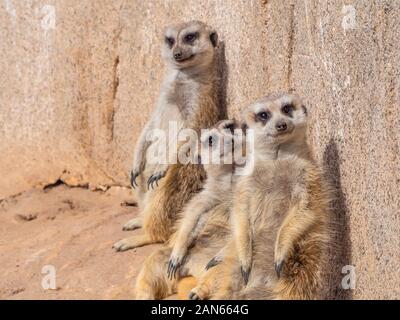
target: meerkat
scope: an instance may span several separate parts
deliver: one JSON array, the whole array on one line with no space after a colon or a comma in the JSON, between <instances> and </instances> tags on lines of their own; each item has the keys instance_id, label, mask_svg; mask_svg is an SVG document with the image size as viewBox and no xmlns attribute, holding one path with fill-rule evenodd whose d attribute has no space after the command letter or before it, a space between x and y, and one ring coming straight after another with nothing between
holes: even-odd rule
<instances>
[{"instance_id":1,"label":"meerkat","mask_svg":"<svg viewBox=\"0 0 400 320\"><path fill-rule=\"evenodd\" d=\"M229 210L231 206L231 192L234 181L234 161L232 161L233 149L233 136L232 131L235 125L234 121L227 120L219 123L216 128L202 139L202 144L209 154L205 155L209 157L211 153L217 156L219 163L204 163L204 167L207 173L207 179L203 189L191 199L185 207L185 211L178 223L177 230L168 241L168 246L158 250L146 259L136 283L136 299L161 299L176 292L179 280L188 276L194 276L199 280L206 271L205 267L208 261L214 256L225 246L229 233ZM204 154L200 156L202 164ZM194 279L189 279L192 284Z\"/></svg>"},{"instance_id":2,"label":"meerkat","mask_svg":"<svg viewBox=\"0 0 400 320\"><path fill-rule=\"evenodd\" d=\"M152 243L163 242L167 241L172 232L174 224L184 205L192 196L196 192L200 190L206 177L204 169L200 166L192 164L147 164L148 152L158 150L160 141L150 142L152 133L156 128L168 132L170 121L175 121L178 130L189 128L196 130L210 127L225 117L226 112L221 102L221 88L217 55L218 39L217 33L204 23L197 21L186 22L165 28L162 52L162 56L166 64L166 75L155 110L142 132L136 146L133 167L131 174L131 187L139 187L138 193L140 213L139 217L131 220L124 226L123 230L131 230L144 227L144 234L126 238L113 245L118 252ZM172 146L167 143L167 150L173 147L175 151L177 146Z\"/></svg>"},{"instance_id":3,"label":"meerkat","mask_svg":"<svg viewBox=\"0 0 400 320\"><path fill-rule=\"evenodd\" d=\"M211 298L216 299L310 299L317 298L322 284L322 273L327 261L326 253L330 242L330 211L331 191L322 172L313 159L306 140L307 122L307 110L299 97L293 94L274 94L261 99L250 106L244 113L244 120L254 135L254 150L249 150L248 154L252 159L237 180L234 189L232 215L232 240L227 246L222 262L215 266L206 283L200 283L192 291L192 296L201 299ZM219 287L214 287L215 279L219 280Z\"/></svg>"},{"instance_id":4,"label":"meerkat","mask_svg":"<svg viewBox=\"0 0 400 320\"><path fill-rule=\"evenodd\" d=\"M168 271L169 275L174 274L183 262L188 249L196 239L199 233L207 222L213 208L220 203L225 200L225 195L231 192L233 177L234 163L232 158L226 163L222 159L233 156L232 147L234 130L237 126L234 120L227 120L219 123L216 128L216 133L208 135L202 145L207 148L209 154L205 155L212 161L213 153L218 157L218 162L222 162L222 164L204 164L207 175L207 179L203 190L194 198L189 203L186 209L187 214L182 218L172 241L174 243L169 262Z\"/></svg>"}]
</instances>

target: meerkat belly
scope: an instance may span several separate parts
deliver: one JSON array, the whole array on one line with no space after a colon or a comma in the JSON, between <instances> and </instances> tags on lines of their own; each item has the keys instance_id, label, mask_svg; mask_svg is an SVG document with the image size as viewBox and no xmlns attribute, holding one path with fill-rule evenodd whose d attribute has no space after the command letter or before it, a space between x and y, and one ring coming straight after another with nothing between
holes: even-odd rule
<instances>
[{"instance_id":1,"label":"meerkat belly","mask_svg":"<svg viewBox=\"0 0 400 320\"><path fill-rule=\"evenodd\" d=\"M268 265L273 269L269 270L273 273L274 246L278 231L289 211L295 186L292 182L292 176L298 173L292 170L286 163L284 163L267 169L262 175L258 174L254 182L257 192L253 195L261 201L252 202L249 210L251 213L251 223L253 227L255 257L259 257L260 263L268 261ZM259 177L263 177L261 180Z\"/></svg>"},{"instance_id":2,"label":"meerkat belly","mask_svg":"<svg viewBox=\"0 0 400 320\"><path fill-rule=\"evenodd\" d=\"M293 165L293 161L285 160L287 161L278 161L273 165L267 167L261 172L257 172L253 177L254 181L253 182L257 191L257 199L260 199L259 203L253 202L254 207L250 211L255 212L253 220L259 220L260 223L254 222L259 228L263 228L263 226L275 229L279 227L288 212L295 195L298 188L299 175L303 174L297 165Z\"/></svg>"},{"instance_id":3,"label":"meerkat belly","mask_svg":"<svg viewBox=\"0 0 400 320\"><path fill-rule=\"evenodd\" d=\"M272 201L265 201L259 205L254 210L255 214L252 221L254 240L254 257L261 256L265 259L273 261L275 240L282 220L284 215L281 210L285 210L287 207L287 203L285 203L284 199L275 199Z\"/></svg>"},{"instance_id":4,"label":"meerkat belly","mask_svg":"<svg viewBox=\"0 0 400 320\"><path fill-rule=\"evenodd\" d=\"M267 290L273 287L276 280L276 273L274 267L274 254L275 242L280 225L284 215L283 213L288 208L286 200L277 192L271 192L269 197L257 204L253 208L249 208L254 212L252 223L252 231L254 236L253 241L253 266L250 286L260 286Z\"/></svg>"},{"instance_id":5,"label":"meerkat belly","mask_svg":"<svg viewBox=\"0 0 400 320\"><path fill-rule=\"evenodd\" d=\"M255 197L261 201L253 201L249 210L251 213L251 220L256 235L261 233L270 232L277 229L281 224L289 209L291 194L291 186L277 181L275 184L272 180L271 183L265 184L256 192Z\"/></svg>"},{"instance_id":6,"label":"meerkat belly","mask_svg":"<svg viewBox=\"0 0 400 320\"><path fill-rule=\"evenodd\" d=\"M203 247L212 247L221 249L222 246L226 244L226 239L230 234L230 226L229 217L230 207L228 201L222 201L214 207L208 214L207 219L202 229L196 242L196 246Z\"/></svg>"}]
</instances>

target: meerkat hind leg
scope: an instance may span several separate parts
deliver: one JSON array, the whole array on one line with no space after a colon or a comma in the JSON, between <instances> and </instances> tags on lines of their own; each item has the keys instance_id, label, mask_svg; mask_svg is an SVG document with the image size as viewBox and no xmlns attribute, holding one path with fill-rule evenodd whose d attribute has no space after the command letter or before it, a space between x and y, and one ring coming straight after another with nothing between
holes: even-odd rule
<instances>
[{"instance_id":1,"label":"meerkat hind leg","mask_svg":"<svg viewBox=\"0 0 400 320\"><path fill-rule=\"evenodd\" d=\"M302 208L296 205L290 212L284 221L278 232L276 240L274 254L275 266L275 270L279 278L283 265L294 248L294 244L306 231L310 226L313 220L309 218L310 214L307 210L301 210Z\"/></svg>"},{"instance_id":2,"label":"meerkat hind leg","mask_svg":"<svg viewBox=\"0 0 400 320\"><path fill-rule=\"evenodd\" d=\"M135 298L148 300L151 299L163 299L175 293L179 278L171 277L173 278L167 277L166 267L171 250L171 248L164 247L153 252L150 256L146 258L139 274L136 280L135 293Z\"/></svg>"},{"instance_id":3,"label":"meerkat hind leg","mask_svg":"<svg viewBox=\"0 0 400 320\"><path fill-rule=\"evenodd\" d=\"M223 278L222 274L225 272L226 265L220 264L210 269L203 273L201 277L199 277L198 282L196 287L192 289L190 293L188 298L191 300L204 300L212 298L220 289L221 283L221 278Z\"/></svg>"},{"instance_id":4,"label":"meerkat hind leg","mask_svg":"<svg viewBox=\"0 0 400 320\"><path fill-rule=\"evenodd\" d=\"M129 237L126 238L119 241L113 245L113 248L117 251L124 251L135 248L155 243L159 243L162 241L159 241L152 239L149 235L145 234L141 235L137 235Z\"/></svg>"},{"instance_id":5,"label":"meerkat hind leg","mask_svg":"<svg viewBox=\"0 0 400 320\"><path fill-rule=\"evenodd\" d=\"M143 227L143 217L139 217L129 220L125 225L124 223L123 230L125 231L129 231L141 228Z\"/></svg>"}]
</instances>

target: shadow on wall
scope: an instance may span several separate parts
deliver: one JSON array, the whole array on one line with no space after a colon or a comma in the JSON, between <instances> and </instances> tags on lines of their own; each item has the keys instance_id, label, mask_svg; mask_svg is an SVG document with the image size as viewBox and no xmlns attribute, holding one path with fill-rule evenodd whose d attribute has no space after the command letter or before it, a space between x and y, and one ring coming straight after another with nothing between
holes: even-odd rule
<instances>
[{"instance_id":1,"label":"shadow on wall","mask_svg":"<svg viewBox=\"0 0 400 320\"><path fill-rule=\"evenodd\" d=\"M220 90L219 95L219 105L221 109L221 113L222 119L228 119L227 108L227 97L228 77L229 73L228 66L226 61L225 48L225 43L221 40L218 45L217 55L218 63L218 75L220 80L219 89Z\"/></svg>"},{"instance_id":2,"label":"shadow on wall","mask_svg":"<svg viewBox=\"0 0 400 320\"><path fill-rule=\"evenodd\" d=\"M342 273L342 268L347 265L351 265L351 253L350 232L348 210L346 203L346 197L342 190L339 152L335 141L331 139L324 152L324 168L332 187L334 188L333 193L334 198L332 202L332 216L333 244L330 249L329 256L329 266L326 274L327 278L325 282L327 285L323 293L325 299L338 299L345 300L352 299L352 289L345 290L342 286L342 279L347 275Z\"/></svg>"}]
</instances>

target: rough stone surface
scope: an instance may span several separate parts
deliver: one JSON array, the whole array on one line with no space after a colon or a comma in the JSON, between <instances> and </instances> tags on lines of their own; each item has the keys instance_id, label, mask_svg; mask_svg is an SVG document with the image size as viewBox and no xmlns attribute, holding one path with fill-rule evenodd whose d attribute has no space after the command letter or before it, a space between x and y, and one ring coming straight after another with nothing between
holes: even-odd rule
<instances>
[{"instance_id":1,"label":"rough stone surface","mask_svg":"<svg viewBox=\"0 0 400 320\"><path fill-rule=\"evenodd\" d=\"M214 1L58 0L1 0L0 5L0 200L31 188L44 186L61 180L70 185L87 185L92 186L127 185L134 144L154 105L163 72L160 56L160 33L165 25L180 20L200 19L215 27L224 43L227 67L227 102L231 115L236 115L241 108L255 99L271 91L292 90L305 97L311 117L310 138L317 159L327 168L337 189L335 215L338 227L336 252L332 267L331 290L327 290L330 298L400 298L400 275L398 271L400 260L400 127L399 92L400 86L400 1L310 1ZM355 266L357 278L356 290L340 290L341 269L346 264Z\"/></svg>"}]
</instances>

